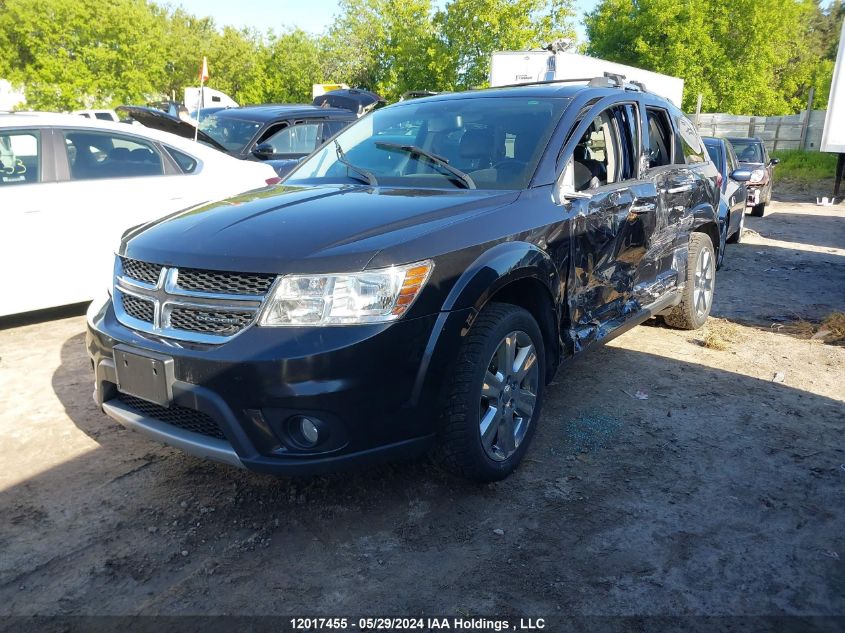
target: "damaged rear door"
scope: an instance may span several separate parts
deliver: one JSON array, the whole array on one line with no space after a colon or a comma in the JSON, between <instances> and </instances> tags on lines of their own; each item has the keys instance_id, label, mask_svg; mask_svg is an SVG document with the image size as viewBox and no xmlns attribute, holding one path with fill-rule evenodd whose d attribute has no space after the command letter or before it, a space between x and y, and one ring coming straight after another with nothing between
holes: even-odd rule
<instances>
[{"instance_id":1,"label":"damaged rear door","mask_svg":"<svg viewBox=\"0 0 845 633\"><path fill-rule=\"evenodd\" d=\"M563 175L563 200L570 220L571 248L571 264L568 276L567 304L570 324L569 336L576 352L605 337L643 307L636 289L654 284L659 270L647 256L661 222L660 202L654 180L645 176L646 169L642 162L642 138L641 113L637 101L631 100L592 110L579 122L566 145L570 147L576 138L572 157Z\"/></svg>"}]
</instances>

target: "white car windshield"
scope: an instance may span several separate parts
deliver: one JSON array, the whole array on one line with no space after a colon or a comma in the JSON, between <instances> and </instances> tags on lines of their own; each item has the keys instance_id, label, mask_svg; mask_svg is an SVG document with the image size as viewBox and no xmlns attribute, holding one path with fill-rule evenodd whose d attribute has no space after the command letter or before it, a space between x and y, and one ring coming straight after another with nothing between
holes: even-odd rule
<instances>
[{"instance_id":1,"label":"white car windshield","mask_svg":"<svg viewBox=\"0 0 845 633\"><path fill-rule=\"evenodd\" d=\"M354 182L405 187L454 187L488 189L522 189L528 185L558 120L569 100L560 98L479 96L406 102L378 110L358 121L303 162L288 178L287 183Z\"/></svg>"}]
</instances>

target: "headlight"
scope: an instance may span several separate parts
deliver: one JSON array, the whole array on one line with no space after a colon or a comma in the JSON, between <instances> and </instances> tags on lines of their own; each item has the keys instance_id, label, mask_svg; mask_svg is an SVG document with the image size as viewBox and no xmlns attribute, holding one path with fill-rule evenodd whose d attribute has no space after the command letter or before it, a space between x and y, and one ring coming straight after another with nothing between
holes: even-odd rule
<instances>
[{"instance_id":1,"label":"headlight","mask_svg":"<svg viewBox=\"0 0 845 633\"><path fill-rule=\"evenodd\" d=\"M400 318L410 307L427 281L433 268L433 262L428 260L406 265L348 274L285 276L281 278L263 311L259 322L260 326L322 326L388 322Z\"/></svg>"},{"instance_id":2,"label":"headlight","mask_svg":"<svg viewBox=\"0 0 845 633\"><path fill-rule=\"evenodd\" d=\"M767 174L765 169L760 168L753 170L750 178L749 182L754 183L758 183L764 180Z\"/></svg>"}]
</instances>

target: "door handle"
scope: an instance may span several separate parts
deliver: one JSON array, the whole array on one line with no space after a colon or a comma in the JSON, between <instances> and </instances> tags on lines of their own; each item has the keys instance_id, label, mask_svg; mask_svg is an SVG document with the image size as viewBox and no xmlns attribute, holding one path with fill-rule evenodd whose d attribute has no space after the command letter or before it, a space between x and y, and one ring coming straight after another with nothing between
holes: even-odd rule
<instances>
[{"instance_id":1,"label":"door handle","mask_svg":"<svg viewBox=\"0 0 845 633\"><path fill-rule=\"evenodd\" d=\"M667 193L673 194L691 191L693 187L692 184L685 184L667 189Z\"/></svg>"},{"instance_id":2,"label":"door handle","mask_svg":"<svg viewBox=\"0 0 845 633\"><path fill-rule=\"evenodd\" d=\"M630 213L637 215L643 214L651 212L655 210L655 205L650 203L649 204L633 205L630 209Z\"/></svg>"}]
</instances>

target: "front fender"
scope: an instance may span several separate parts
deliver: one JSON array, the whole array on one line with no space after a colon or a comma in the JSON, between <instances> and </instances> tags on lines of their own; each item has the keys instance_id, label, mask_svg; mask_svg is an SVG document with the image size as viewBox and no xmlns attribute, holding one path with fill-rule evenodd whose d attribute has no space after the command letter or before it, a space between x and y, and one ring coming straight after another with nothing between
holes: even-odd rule
<instances>
[{"instance_id":1,"label":"front fender","mask_svg":"<svg viewBox=\"0 0 845 633\"><path fill-rule=\"evenodd\" d=\"M449 311L472 308L478 311L488 302L493 295L506 285L523 278L534 278L546 286L557 305L563 290L560 276L549 255L532 243L518 241L501 243L486 251L473 262L457 280L444 301L442 311Z\"/></svg>"},{"instance_id":2,"label":"front fender","mask_svg":"<svg viewBox=\"0 0 845 633\"><path fill-rule=\"evenodd\" d=\"M557 308L563 292L562 280L549 255L533 244L519 241L501 243L487 250L468 266L452 287L445 300L423 352L410 403L413 407L422 399L438 400L442 396L443 380L475 318L484 306L498 291L514 281L527 278L535 279L548 289Z\"/></svg>"}]
</instances>

